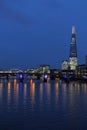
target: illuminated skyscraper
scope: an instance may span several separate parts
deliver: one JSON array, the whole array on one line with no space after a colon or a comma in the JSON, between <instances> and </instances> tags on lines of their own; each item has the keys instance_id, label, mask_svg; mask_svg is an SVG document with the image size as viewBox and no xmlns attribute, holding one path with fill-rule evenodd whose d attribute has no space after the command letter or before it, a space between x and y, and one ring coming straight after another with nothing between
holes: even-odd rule
<instances>
[{"instance_id":1,"label":"illuminated skyscraper","mask_svg":"<svg viewBox=\"0 0 87 130\"><path fill-rule=\"evenodd\" d=\"M78 65L77 51L76 42L76 36L75 31L75 27L73 25L72 30L72 34L70 46L70 51L69 62L69 66L70 70L75 70L77 65Z\"/></svg>"}]
</instances>

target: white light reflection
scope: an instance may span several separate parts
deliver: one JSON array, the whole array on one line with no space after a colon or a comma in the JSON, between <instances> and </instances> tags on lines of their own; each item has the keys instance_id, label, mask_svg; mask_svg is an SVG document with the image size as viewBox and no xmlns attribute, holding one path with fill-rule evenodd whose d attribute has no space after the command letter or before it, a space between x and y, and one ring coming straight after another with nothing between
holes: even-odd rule
<instances>
[{"instance_id":1,"label":"white light reflection","mask_svg":"<svg viewBox=\"0 0 87 130\"><path fill-rule=\"evenodd\" d=\"M26 98L27 92L27 84L25 82L24 87L24 98Z\"/></svg>"},{"instance_id":2,"label":"white light reflection","mask_svg":"<svg viewBox=\"0 0 87 130\"><path fill-rule=\"evenodd\" d=\"M87 83L84 83L84 93L87 94Z\"/></svg>"},{"instance_id":3,"label":"white light reflection","mask_svg":"<svg viewBox=\"0 0 87 130\"><path fill-rule=\"evenodd\" d=\"M18 100L19 90L19 84L17 82L17 88L16 95L17 93L17 98Z\"/></svg>"},{"instance_id":4,"label":"white light reflection","mask_svg":"<svg viewBox=\"0 0 87 130\"><path fill-rule=\"evenodd\" d=\"M81 90L79 91L81 91L85 94L87 94L87 83L81 83Z\"/></svg>"},{"instance_id":5,"label":"white light reflection","mask_svg":"<svg viewBox=\"0 0 87 130\"><path fill-rule=\"evenodd\" d=\"M80 83L75 81L74 83L73 81L73 85L72 83L74 93L77 93L79 96L81 84Z\"/></svg>"},{"instance_id":6,"label":"white light reflection","mask_svg":"<svg viewBox=\"0 0 87 130\"><path fill-rule=\"evenodd\" d=\"M66 108L67 98L67 92L68 88L66 87L69 87L67 83L65 82L63 82L62 85L62 96L63 100L62 98L63 104L62 102L64 108L65 106Z\"/></svg>"},{"instance_id":7,"label":"white light reflection","mask_svg":"<svg viewBox=\"0 0 87 130\"><path fill-rule=\"evenodd\" d=\"M43 83L40 83L40 105L42 103L43 99Z\"/></svg>"},{"instance_id":8,"label":"white light reflection","mask_svg":"<svg viewBox=\"0 0 87 130\"><path fill-rule=\"evenodd\" d=\"M63 82L62 85L63 90L62 88L64 99L66 99L66 92L67 88L66 90L67 84L66 82Z\"/></svg>"},{"instance_id":9,"label":"white light reflection","mask_svg":"<svg viewBox=\"0 0 87 130\"><path fill-rule=\"evenodd\" d=\"M71 110L74 108L76 98L75 91L75 85L77 85L77 83L75 82L70 82L69 85L69 99L70 103L69 103ZM78 89L78 88L77 87L77 89Z\"/></svg>"},{"instance_id":10,"label":"white light reflection","mask_svg":"<svg viewBox=\"0 0 87 130\"><path fill-rule=\"evenodd\" d=\"M47 98L48 103L50 104L51 93L51 89L50 84L48 81L45 85L46 85Z\"/></svg>"},{"instance_id":11,"label":"white light reflection","mask_svg":"<svg viewBox=\"0 0 87 130\"><path fill-rule=\"evenodd\" d=\"M24 83L24 100L23 98L24 102L24 114L26 114L27 106L27 85L28 84Z\"/></svg>"}]
</instances>

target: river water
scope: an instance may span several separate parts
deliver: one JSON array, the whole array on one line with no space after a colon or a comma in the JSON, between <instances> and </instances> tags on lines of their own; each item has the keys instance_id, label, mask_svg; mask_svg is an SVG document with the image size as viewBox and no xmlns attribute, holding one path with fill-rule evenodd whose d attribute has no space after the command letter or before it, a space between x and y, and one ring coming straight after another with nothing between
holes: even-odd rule
<instances>
[{"instance_id":1,"label":"river water","mask_svg":"<svg viewBox=\"0 0 87 130\"><path fill-rule=\"evenodd\" d=\"M38 80L36 81L31 81L27 80L22 83L19 82L15 79L11 80L0 80L0 130L69 130L83 130L87 129L87 84L85 83L77 82L75 81L67 83L63 81L51 81L48 83L44 83Z\"/></svg>"}]
</instances>

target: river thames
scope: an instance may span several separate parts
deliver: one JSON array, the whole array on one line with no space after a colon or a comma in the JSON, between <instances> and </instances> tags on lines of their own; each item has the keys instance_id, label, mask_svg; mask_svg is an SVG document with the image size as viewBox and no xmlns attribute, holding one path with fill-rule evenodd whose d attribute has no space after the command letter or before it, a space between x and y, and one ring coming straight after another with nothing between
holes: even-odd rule
<instances>
[{"instance_id":1,"label":"river thames","mask_svg":"<svg viewBox=\"0 0 87 130\"><path fill-rule=\"evenodd\" d=\"M16 79L8 80L8 81L4 79L3 81L1 78L0 83L0 130L69 130L83 130L87 129L87 83L83 83L74 81L67 83L63 81L59 80L60 81L51 81L47 83L44 83L38 80L36 81L29 81L29 80L19 83L21 82L16 81Z\"/></svg>"}]
</instances>

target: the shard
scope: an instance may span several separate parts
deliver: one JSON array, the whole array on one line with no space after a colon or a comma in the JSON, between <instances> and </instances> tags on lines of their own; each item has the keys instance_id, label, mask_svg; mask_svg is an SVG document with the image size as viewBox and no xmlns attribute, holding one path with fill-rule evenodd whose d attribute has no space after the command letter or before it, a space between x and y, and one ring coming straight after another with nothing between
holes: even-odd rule
<instances>
[{"instance_id":1,"label":"the shard","mask_svg":"<svg viewBox=\"0 0 87 130\"><path fill-rule=\"evenodd\" d=\"M75 70L77 65L78 65L77 51L76 42L76 38L75 27L73 25L72 29L72 33L70 45L70 49L69 62L69 66L70 70Z\"/></svg>"}]
</instances>

